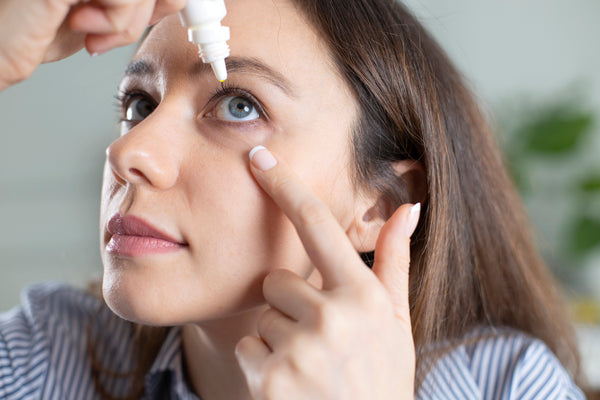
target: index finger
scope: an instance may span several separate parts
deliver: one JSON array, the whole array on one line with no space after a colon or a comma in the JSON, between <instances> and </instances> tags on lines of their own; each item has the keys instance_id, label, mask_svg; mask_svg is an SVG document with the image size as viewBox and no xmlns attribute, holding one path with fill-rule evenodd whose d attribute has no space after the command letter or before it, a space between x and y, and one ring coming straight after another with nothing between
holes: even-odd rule
<instances>
[{"instance_id":1,"label":"index finger","mask_svg":"<svg viewBox=\"0 0 600 400\"><path fill-rule=\"evenodd\" d=\"M308 255L323 277L324 289L331 288L364 278L364 274L368 272L345 233L327 206L301 182L297 175L283 161L276 159L264 146L257 146L250 152L251 168L256 179L265 192L269 195L293 223Z\"/></svg>"}]
</instances>

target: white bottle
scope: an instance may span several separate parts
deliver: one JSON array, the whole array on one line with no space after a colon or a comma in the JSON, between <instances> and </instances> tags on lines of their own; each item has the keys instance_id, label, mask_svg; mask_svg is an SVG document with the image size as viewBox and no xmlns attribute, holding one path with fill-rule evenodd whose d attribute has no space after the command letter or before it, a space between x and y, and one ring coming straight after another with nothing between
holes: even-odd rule
<instances>
[{"instance_id":1,"label":"white bottle","mask_svg":"<svg viewBox=\"0 0 600 400\"><path fill-rule=\"evenodd\" d=\"M225 63L225 59L230 54L227 42L230 38L230 33L229 28L221 25L221 20L226 16L226 10L224 0L189 0L185 8L180 11L179 16L184 27L188 28L188 40L199 46L199 55L204 63L210 63L213 71L217 79L221 82L225 81L227 77L227 72Z\"/></svg>"}]
</instances>

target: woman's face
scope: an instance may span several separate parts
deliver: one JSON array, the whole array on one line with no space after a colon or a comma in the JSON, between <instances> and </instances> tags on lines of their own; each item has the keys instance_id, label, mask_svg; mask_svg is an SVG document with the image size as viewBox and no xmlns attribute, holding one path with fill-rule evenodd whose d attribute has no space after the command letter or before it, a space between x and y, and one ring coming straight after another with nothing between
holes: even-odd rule
<instances>
[{"instance_id":1,"label":"woman's face","mask_svg":"<svg viewBox=\"0 0 600 400\"><path fill-rule=\"evenodd\" d=\"M352 224L357 196L351 183L352 165L349 135L356 112L356 103L341 77L337 74L321 40L289 1L233 0L228 3L228 14L223 23L231 28L229 77L223 85L217 82L209 67L199 60L196 47L187 41L187 33L176 17L165 19L153 28L128 67L120 88L123 99L123 119L120 137L107 149L102 198L101 225L101 249L104 266L104 295L110 307L124 318L144 323L173 325L221 318L262 304L262 280L270 269L285 267L307 278L313 270L291 223L256 183L248 167L248 152L256 145L263 144L287 161L303 180L331 209L344 229Z\"/></svg>"}]
</instances>

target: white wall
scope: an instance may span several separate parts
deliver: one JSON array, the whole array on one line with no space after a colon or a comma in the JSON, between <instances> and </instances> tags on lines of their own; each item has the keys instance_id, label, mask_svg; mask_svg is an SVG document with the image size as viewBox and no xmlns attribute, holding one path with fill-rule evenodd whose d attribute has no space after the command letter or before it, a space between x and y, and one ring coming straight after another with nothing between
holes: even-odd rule
<instances>
[{"instance_id":1,"label":"white wall","mask_svg":"<svg viewBox=\"0 0 600 400\"><path fill-rule=\"evenodd\" d=\"M598 21L600 14L600 0L453 0L405 0L406 4L418 15L421 22L428 26L464 73L472 82L476 90L487 102L495 103L520 93L538 96L553 95L577 81L585 82L591 99L600 108L600 25Z\"/></svg>"},{"instance_id":2,"label":"white wall","mask_svg":"<svg viewBox=\"0 0 600 400\"><path fill-rule=\"evenodd\" d=\"M101 174L105 148L116 135L116 111L114 96L123 68L133 52L131 47L93 58L83 52L63 62L41 66L29 80L8 89L0 94L0 250L0 311L16 305L22 288L28 283L51 279L80 285L101 271L98 243L98 223Z\"/></svg>"}]
</instances>

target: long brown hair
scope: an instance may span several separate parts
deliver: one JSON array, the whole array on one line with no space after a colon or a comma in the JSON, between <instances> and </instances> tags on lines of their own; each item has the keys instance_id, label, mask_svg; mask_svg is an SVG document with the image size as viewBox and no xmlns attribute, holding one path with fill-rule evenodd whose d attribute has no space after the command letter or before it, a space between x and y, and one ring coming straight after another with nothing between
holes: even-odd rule
<instances>
[{"instance_id":1,"label":"long brown hair","mask_svg":"<svg viewBox=\"0 0 600 400\"><path fill-rule=\"evenodd\" d=\"M556 284L534 246L522 204L506 171L497 145L471 93L445 53L403 5L393 0L297 0L297 4L328 46L332 60L356 96L360 110L353 137L357 184L382 192L395 207L411 200L403 182L396 175L393 168L394 161L409 159L422 161L427 175L427 195L422 219L411 244L410 298L413 333L417 352L432 348L440 349L434 359L447 350L433 344L459 342L468 331L480 326L511 327L543 340L576 379L580 377L579 358L572 328L569 322ZM423 371L420 358L417 370L420 379Z\"/></svg>"},{"instance_id":2,"label":"long brown hair","mask_svg":"<svg viewBox=\"0 0 600 400\"><path fill-rule=\"evenodd\" d=\"M412 326L417 355L432 347L437 350L426 359L433 361L459 343L469 331L479 326L511 327L536 337L545 342L575 379L581 384L578 353L573 334L557 286L534 246L522 204L507 174L497 145L472 95L458 72L443 51L403 5L393 0L296 0L296 4L329 48L331 60L354 93L359 103L359 113L352 135L356 172L356 185L364 189L380 191L395 207L411 200L404 183L396 174L393 167L395 161L409 159L421 161L426 172L427 198L423 203L422 217L411 244L410 297ZM426 371L423 357L417 357L417 388ZM135 374L142 374L150 368L149 360ZM366 253L362 258L369 261L373 257Z\"/></svg>"}]
</instances>

